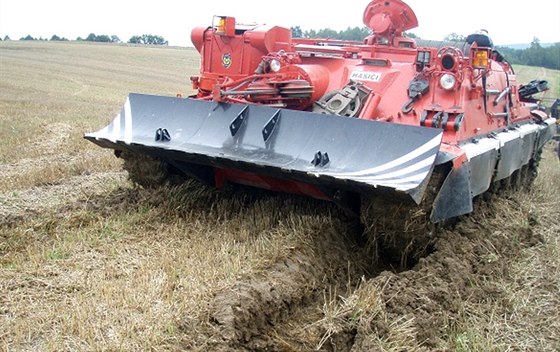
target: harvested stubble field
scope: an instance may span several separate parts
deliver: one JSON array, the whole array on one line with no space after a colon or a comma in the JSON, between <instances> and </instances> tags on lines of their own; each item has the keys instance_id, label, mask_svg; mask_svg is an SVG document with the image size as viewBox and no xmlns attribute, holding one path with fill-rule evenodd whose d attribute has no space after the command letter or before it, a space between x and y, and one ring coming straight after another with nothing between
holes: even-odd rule
<instances>
[{"instance_id":1,"label":"harvested stubble field","mask_svg":"<svg viewBox=\"0 0 560 352\"><path fill-rule=\"evenodd\" d=\"M82 139L83 133L101 128L118 112L129 91L167 95L189 92L189 77L198 71L198 56L194 50L47 42L1 42L0 47L0 348L7 351L116 350L187 350L202 351L259 350L282 351L322 350L329 351L556 351L560 349L560 165L550 144L545 149L541 172L532 189L500 194L477 202L475 214L463 218L454 228L442 230L432 252L407 270L394 270L390 263L375 263L359 226L330 204L282 195L209 190L193 182L181 186L144 189L133 186L110 151L103 150ZM517 67L521 82L547 77L558 88L559 71L539 70L539 77L523 75L529 68Z\"/></svg>"}]
</instances>

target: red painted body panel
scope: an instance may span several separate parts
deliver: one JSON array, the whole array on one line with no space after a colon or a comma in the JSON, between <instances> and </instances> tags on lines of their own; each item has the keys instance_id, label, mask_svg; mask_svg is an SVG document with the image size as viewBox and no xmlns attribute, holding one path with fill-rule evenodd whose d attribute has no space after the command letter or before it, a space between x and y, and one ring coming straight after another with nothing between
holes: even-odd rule
<instances>
[{"instance_id":1,"label":"red painted body panel","mask_svg":"<svg viewBox=\"0 0 560 352\"><path fill-rule=\"evenodd\" d=\"M198 98L245 104L258 104L304 110L313 110L315 102L330 93L341 90L351 82L358 82L367 90L356 118L443 129L444 133L442 148L460 160L464 158L461 143L531 118L530 108L520 101L516 87L516 79L509 64L492 60L490 48L477 48L476 43L466 53L455 47L419 47L414 40L403 36L403 31L416 27L418 22L413 11L401 1L382 1L376 0L367 5L362 21L374 32L361 42L321 39L293 39L289 28L260 26L236 29L233 35L218 34L215 28L195 28L192 33L193 43L202 56L200 77L193 78L194 87L198 89ZM270 189L274 188L301 193L295 183L270 182L258 177L229 170L223 170L216 173L219 185L226 180ZM414 80L426 80L429 89L419 94L412 102L408 91ZM472 60L477 50L490 59L481 66L475 66ZM455 83L451 89L444 89L440 83L441 78L455 78ZM427 55L428 59L420 60L421 55ZM313 190L314 196L323 197Z\"/></svg>"},{"instance_id":2,"label":"red painted body panel","mask_svg":"<svg viewBox=\"0 0 560 352\"><path fill-rule=\"evenodd\" d=\"M217 188L222 188L229 182L258 188L268 190L295 194L323 200L332 200L331 197L326 194L317 187L313 185L292 180L281 179L242 171L233 169L216 168L214 171L215 179L215 184Z\"/></svg>"}]
</instances>

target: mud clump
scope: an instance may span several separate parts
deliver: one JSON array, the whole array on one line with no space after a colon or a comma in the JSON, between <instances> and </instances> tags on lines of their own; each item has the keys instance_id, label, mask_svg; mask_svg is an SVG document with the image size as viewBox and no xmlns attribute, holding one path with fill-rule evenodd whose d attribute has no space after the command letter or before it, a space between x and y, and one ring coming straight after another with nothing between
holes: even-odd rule
<instances>
[{"instance_id":1,"label":"mud clump","mask_svg":"<svg viewBox=\"0 0 560 352\"><path fill-rule=\"evenodd\" d=\"M114 152L116 156L123 159L123 167L128 173L129 180L136 184L146 188L156 188L164 185L167 183L176 186L181 184L187 180L187 176L169 164L157 158L146 155L119 150Z\"/></svg>"},{"instance_id":2,"label":"mud clump","mask_svg":"<svg viewBox=\"0 0 560 352\"><path fill-rule=\"evenodd\" d=\"M314 305L321 301L324 290L328 287L347 285L349 278L359 277L364 274L364 265L368 257L367 253L356 245L355 232L352 225L346 224L334 218L332 223L327 223L312 235L316 248L312 251L301 248L293 251L292 255L277 262L260 275L249 278L242 278L235 284L216 293L212 303L210 322L215 331L213 350L279 350L278 344L269 335L269 331L277 324L290 318L293 313Z\"/></svg>"},{"instance_id":3,"label":"mud clump","mask_svg":"<svg viewBox=\"0 0 560 352\"><path fill-rule=\"evenodd\" d=\"M453 229L441 230L434 243L433 253L420 259L412 269L398 273L393 271L385 271L364 283L353 295L364 297L363 292L373 292L380 297L380 305L373 309L359 312L360 318L356 319L357 309L350 310L346 318L346 331L356 329L352 351L370 351L383 350L382 346L392 345L403 346L412 350L429 350L447 345L445 338L455 329L465 310L465 304L475 304L487 302L507 302L503 290L494 278L507 276L510 269L510 261L516 258L521 250L534 245L542 241L542 236L531 229L535 219L533 215L527 215L527 221L507 222L507 217L502 214L517 205L502 197L490 203L479 203L477 211L470 216L465 218ZM505 310L494 314L507 314L507 305L502 304L499 308ZM401 321L401 326L395 323Z\"/></svg>"},{"instance_id":4,"label":"mud clump","mask_svg":"<svg viewBox=\"0 0 560 352\"><path fill-rule=\"evenodd\" d=\"M369 247L373 248L374 258L381 267L385 266L397 271L407 270L412 268L422 258L430 254L433 250L433 245L437 238L437 234L440 227L430 222L430 216L432 205L445 178L445 170L438 170L433 173L430 181L426 188L426 193L423 202L418 206L412 202L407 203L398 201L393 201L378 197L363 196L360 218L365 227L364 236L369 243Z\"/></svg>"},{"instance_id":5,"label":"mud clump","mask_svg":"<svg viewBox=\"0 0 560 352\"><path fill-rule=\"evenodd\" d=\"M313 265L311 260L303 255L298 254L275 265L267 276L250 282L240 282L216 295L213 302L211 322L218 328L220 337L231 347L237 347L249 344L253 348L263 347L267 343L254 338L261 335L269 328L271 323L284 319L289 312L298 307L309 304L313 298L313 294L323 283L316 281L322 276L317 265Z\"/></svg>"}]
</instances>

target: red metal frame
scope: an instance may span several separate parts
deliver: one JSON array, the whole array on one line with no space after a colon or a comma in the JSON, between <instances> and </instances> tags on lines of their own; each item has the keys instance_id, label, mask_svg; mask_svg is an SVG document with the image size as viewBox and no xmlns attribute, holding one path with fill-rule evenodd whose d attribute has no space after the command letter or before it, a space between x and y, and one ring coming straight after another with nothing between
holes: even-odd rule
<instances>
[{"instance_id":1,"label":"red metal frame","mask_svg":"<svg viewBox=\"0 0 560 352\"><path fill-rule=\"evenodd\" d=\"M323 39L292 39L290 30L282 27L257 26L232 30L233 17L226 17L226 33L217 34L217 28L195 28L192 32L192 41L201 55L201 77L193 77L193 87L198 90L197 98L247 104L262 104L303 110L308 109L327 92L341 89L352 80L358 81L372 90L357 117L402 124L441 128L445 131L442 148L462 160L464 152L459 148L462 142L531 118L530 108L521 102L516 89L516 79L509 64L492 60L491 49L474 47L468 54L452 46L439 49L418 47L414 40L403 36L403 31L416 27L418 22L414 13L409 6L398 0L386 1L374 0L366 8L362 21L374 32L361 42ZM300 192L301 187L290 181L266 180L262 177L232 170L216 170L217 185L229 181L255 185L262 188L272 188L324 198L325 194L314 188ZM429 91L410 103L411 109L406 112L401 108L410 100L408 93L410 83L417 76L429 81ZM471 58L477 54L477 50L485 50L488 60L486 67L473 67ZM455 79L456 83L451 89L445 90L439 81L444 77ZM417 59L421 51L430 58L420 66ZM507 89L511 89L509 96L498 101L496 97ZM274 71L273 60L277 62L281 69Z\"/></svg>"}]
</instances>

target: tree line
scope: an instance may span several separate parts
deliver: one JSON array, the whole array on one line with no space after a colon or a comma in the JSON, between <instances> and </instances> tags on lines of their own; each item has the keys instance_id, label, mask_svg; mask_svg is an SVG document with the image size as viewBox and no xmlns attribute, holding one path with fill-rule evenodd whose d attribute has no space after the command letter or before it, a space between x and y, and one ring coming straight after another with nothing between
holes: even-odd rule
<instances>
[{"instance_id":1,"label":"tree line","mask_svg":"<svg viewBox=\"0 0 560 352\"><path fill-rule=\"evenodd\" d=\"M293 38L317 38L345 40L361 41L367 36L371 34L371 30L366 27L349 27L345 30L337 31L329 28L325 28L317 30L312 29L310 30L303 31L300 26L291 27L292 33Z\"/></svg>"},{"instance_id":2,"label":"tree line","mask_svg":"<svg viewBox=\"0 0 560 352\"><path fill-rule=\"evenodd\" d=\"M130 38L126 43L135 44L162 45L168 45L168 41L163 38L162 36L149 34L144 34L142 35L135 35ZM86 38L78 37L75 41L99 42L110 43L123 43L119 37L115 35L98 35L91 33ZM43 37L36 38L29 35L20 38L19 40L24 41L69 41L69 39L59 36L55 34L50 39L42 38ZM8 41L12 39L7 35L2 39L0 36L0 41Z\"/></svg>"},{"instance_id":3,"label":"tree line","mask_svg":"<svg viewBox=\"0 0 560 352\"><path fill-rule=\"evenodd\" d=\"M534 37L529 47L524 49L518 49L501 46L496 46L495 49L499 51L509 63L522 65L542 67L551 69L560 70L560 41L551 45L542 46L538 38ZM465 37L455 33L451 33L443 39L457 41L466 39Z\"/></svg>"},{"instance_id":4,"label":"tree line","mask_svg":"<svg viewBox=\"0 0 560 352\"><path fill-rule=\"evenodd\" d=\"M506 60L512 64L519 64L523 65L543 67L551 69L560 70L560 42L555 43L551 46L543 47L537 37L534 39L529 48L523 49L514 49L506 47L497 47L498 51L504 56Z\"/></svg>"},{"instance_id":5,"label":"tree line","mask_svg":"<svg viewBox=\"0 0 560 352\"><path fill-rule=\"evenodd\" d=\"M496 49L503 55L506 60L512 64L543 67L553 69L560 70L560 42L549 46L542 46L538 38L534 38L530 46L525 49L517 49L506 47L497 46ZM291 28L293 37L298 38L318 38L361 41L367 36L371 34L371 30L366 27L349 27L345 30L338 31L328 28L317 30L308 30L304 31L298 26ZM454 41L466 40L466 37L455 33L451 33L443 38L443 40ZM404 33L407 37L421 39L413 33Z\"/></svg>"},{"instance_id":6,"label":"tree line","mask_svg":"<svg viewBox=\"0 0 560 352\"><path fill-rule=\"evenodd\" d=\"M560 70L560 42L546 47L541 45L538 38L534 38L530 46L525 49L515 49L507 47L497 47L497 50L504 56L506 60L513 64L543 67L553 69ZM291 28L293 37L298 38L325 38L343 40L361 41L367 36L371 34L371 30L366 27L349 27L345 30L337 31L329 28L325 28L317 30L312 29L304 31L299 25ZM168 41L161 36L149 34L133 35L127 42L131 44L168 45ZM122 43L121 39L115 35L98 35L91 33L85 38L78 37L75 41ZM35 38L30 35L28 35L19 39L21 40L60 41L68 41L68 39L54 34L50 39L42 38ZM464 36L454 33L450 33L443 40L465 40ZM405 33L406 36L413 38L419 38L412 33ZM0 40L11 40L7 35L2 39L0 36Z\"/></svg>"}]
</instances>

